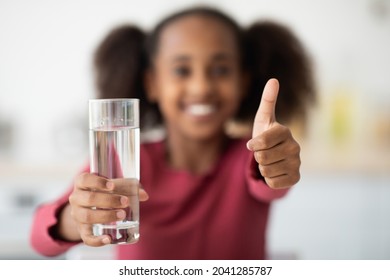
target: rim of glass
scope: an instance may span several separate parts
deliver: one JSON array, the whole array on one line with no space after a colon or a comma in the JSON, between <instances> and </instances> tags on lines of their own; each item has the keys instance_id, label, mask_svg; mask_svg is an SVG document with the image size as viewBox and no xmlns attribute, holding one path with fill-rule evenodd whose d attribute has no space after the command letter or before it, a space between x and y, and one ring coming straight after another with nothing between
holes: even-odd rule
<instances>
[{"instance_id":1,"label":"rim of glass","mask_svg":"<svg viewBox=\"0 0 390 280\"><path fill-rule=\"evenodd\" d=\"M89 102L112 102L129 101L138 101L141 99L137 98L111 98L107 99L89 99Z\"/></svg>"}]
</instances>

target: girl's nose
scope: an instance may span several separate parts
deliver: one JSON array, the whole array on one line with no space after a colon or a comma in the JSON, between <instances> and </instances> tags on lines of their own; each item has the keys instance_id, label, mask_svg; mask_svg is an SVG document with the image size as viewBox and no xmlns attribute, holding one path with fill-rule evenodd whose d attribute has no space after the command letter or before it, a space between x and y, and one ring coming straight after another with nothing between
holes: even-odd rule
<instances>
[{"instance_id":1,"label":"girl's nose","mask_svg":"<svg viewBox=\"0 0 390 280\"><path fill-rule=\"evenodd\" d=\"M206 70L201 70L203 71L198 71L194 72L191 78L188 82L188 93L195 96L200 97L206 97L212 94L213 82L211 78L208 74Z\"/></svg>"}]
</instances>

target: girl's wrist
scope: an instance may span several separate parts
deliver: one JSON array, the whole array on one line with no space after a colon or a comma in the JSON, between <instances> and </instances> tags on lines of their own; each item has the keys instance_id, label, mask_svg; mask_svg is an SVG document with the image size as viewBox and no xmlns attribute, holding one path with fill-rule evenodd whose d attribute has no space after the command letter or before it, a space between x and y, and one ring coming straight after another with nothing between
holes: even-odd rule
<instances>
[{"instance_id":1,"label":"girl's wrist","mask_svg":"<svg viewBox=\"0 0 390 280\"><path fill-rule=\"evenodd\" d=\"M80 235L79 234L77 230L77 226L75 222L72 218L70 214L71 210L71 207L69 203L66 203L59 211L57 215L57 222L49 231L50 234L54 239L63 241L68 242L76 242L81 241Z\"/></svg>"}]
</instances>

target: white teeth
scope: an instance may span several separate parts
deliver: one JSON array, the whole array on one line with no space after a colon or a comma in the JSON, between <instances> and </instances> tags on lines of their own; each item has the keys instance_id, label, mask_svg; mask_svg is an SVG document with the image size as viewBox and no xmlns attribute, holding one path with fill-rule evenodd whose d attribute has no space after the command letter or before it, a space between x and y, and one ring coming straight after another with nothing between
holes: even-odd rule
<instances>
[{"instance_id":1,"label":"white teeth","mask_svg":"<svg viewBox=\"0 0 390 280\"><path fill-rule=\"evenodd\" d=\"M208 115L214 112L215 110L215 106L203 104L196 104L192 105L189 105L187 108L187 112L193 115L198 116L203 116Z\"/></svg>"}]
</instances>

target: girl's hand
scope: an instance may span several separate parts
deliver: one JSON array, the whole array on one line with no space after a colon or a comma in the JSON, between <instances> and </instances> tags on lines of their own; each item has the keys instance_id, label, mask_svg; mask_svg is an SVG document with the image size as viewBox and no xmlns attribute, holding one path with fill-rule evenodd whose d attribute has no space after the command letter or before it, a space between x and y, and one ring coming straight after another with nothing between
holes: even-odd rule
<instances>
[{"instance_id":1,"label":"girl's hand","mask_svg":"<svg viewBox=\"0 0 390 280\"><path fill-rule=\"evenodd\" d=\"M139 197L140 201L144 201L148 199L147 193L141 188L138 180L132 179L107 179L94 174L84 173L76 178L73 191L69 198L70 208L70 215L73 219L79 233L80 237L86 245L93 246L100 246L111 243L111 239L108 235L94 236L92 230L92 225L98 223L108 223L125 219L125 208L129 206L129 201L128 197L132 194L133 187L129 187L129 185L136 185L136 189L139 189Z\"/></svg>"},{"instance_id":2,"label":"girl's hand","mask_svg":"<svg viewBox=\"0 0 390 280\"><path fill-rule=\"evenodd\" d=\"M279 82L275 79L270 79L265 86L259 108L255 117L252 134L252 139L247 144L247 148L254 152L254 157L258 165L259 171L264 178L268 186L275 189L287 188L292 186L298 182L300 178L300 146L294 139L289 129L276 121L275 116L275 108L279 87Z\"/></svg>"}]
</instances>

